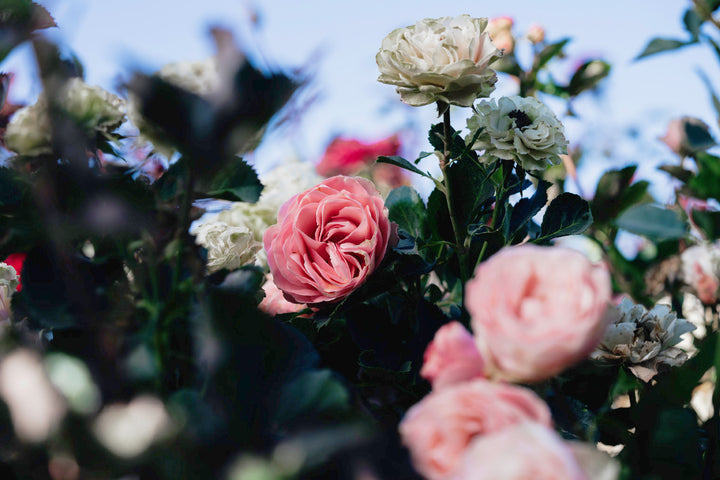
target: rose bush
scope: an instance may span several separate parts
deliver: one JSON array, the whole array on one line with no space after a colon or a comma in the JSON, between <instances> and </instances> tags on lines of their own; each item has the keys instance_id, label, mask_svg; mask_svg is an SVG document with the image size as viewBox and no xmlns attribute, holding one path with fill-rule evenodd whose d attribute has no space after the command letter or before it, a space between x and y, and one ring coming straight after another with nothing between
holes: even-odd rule
<instances>
[{"instance_id":1,"label":"rose bush","mask_svg":"<svg viewBox=\"0 0 720 480\"><path fill-rule=\"evenodd\" d=\"M497 80L496 73L487 67L501 53L493 44L486 29L488 22L487 18L472 18L468 14L455 17L429 18L419 21L414 25L394 30L384 38L376 59L380 72L379 81L396 86L403 102L413 106L422 106L438 101L461 106L470 106L476 98L489 96Z\"/></svg>"},{"instance_id":2,"label":"rose bush","mask_svg":"<svg viewBox=\"0 0 720 480\"><path fill-rule=\"evenodd\" d=\"M565 138L563 125L549 108L539 101L531 97L525 98L516 96L484 101L476 106L477 113L468 120L467 125L470 132L465 141L475 150L485 152L480 158L485 163L493 161L497 158L505 160L514 160L526 170L542 170L551 165L560 163L559 155L567 153L567 142Z\"/></svg>"},{"instance_id":3,"label":"rose bush","mask_svg":"<svg viewBox=\"0 0 720 480\"><path fill-rule=\"evenodd\" d=\"M533 382L552 377L571 365L588 356L600 340L607 326L608 319L604 314L611 297L610 276L605 268L593 265L582 253L565 248L522 245L506 248L478 266L474 277L466 285L466 301L476 342L486 364L487 374L492 377L521 382Z\"/></svg>"},{"instance_id":4,"label":"rose bush","mask_svg":"<svg viewBox=\"0 0 720 480\"><path fill-rule=\"evenodd\" d=\"M428 346L425 352L421 375L432 384L433 390L484 375L484 361L477 349L473 336L460 322L452 322L443 326L437 331L433 340Z\"/></svg>"},{"instance_id":5,"label":"rose bush","mask_svg":"<svg viewBox=\"0 0 720 480\"><path fill-rule=\"evenodd\" d=\"M278 223L267 230L263 239L269 267L277 287L283 291L287 299L296 303L314 304L339 301L361 285L383 260L391 235L391 225L381 197L370 181L357 177L336 176L325 180L318 185L293 197L282 206L278 214Z\"/></svg>"},{"instance_id":6,"label":"rose bush","mask_svg":"<svg viewBox=\"0 0 720 480\"><path fill-rule=\"evenodd\" d=\"M450 479L462 461L469 445L478 436L494 433L524 421L532 421L550 427L552 423L550 412L546 404L529 389L500 383L492 383L480 378L432 392L408 411L400 424L399 429L403 442L410 451L415 468L429 480Z\"/></svg>"}]
</instances>

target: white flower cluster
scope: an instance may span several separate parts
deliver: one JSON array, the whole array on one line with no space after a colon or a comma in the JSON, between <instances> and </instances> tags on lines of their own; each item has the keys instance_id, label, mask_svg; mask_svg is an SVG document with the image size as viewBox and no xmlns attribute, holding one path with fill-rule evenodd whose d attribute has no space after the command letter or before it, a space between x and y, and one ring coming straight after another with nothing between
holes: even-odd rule
<instances>
[{"instance_id":1,"label":"white flower cluster","mask_svg":"<svg viewBox=\"0 0 720 480\"><path fill-rule=\"evenodd\" d=\"M619 305L610 307L607 312L612 317L612 322L606 331L601 342L590 358L601 363L626 363L632 372L643 381L648 382L660 371L666 370L671 367L682 365L688 358L686 352L674 346L681 340L682 335L697 328L685 319L678 318L668 305L658 304L649 311L644 307L625 298Z\"/></svg>"},{"instance_id":2,"label":"white flower cluster","mask_svg":"<svg viewBox=\"0 0 720 480\"><path fill-rule=\"evenodd\" d=\"M720 244L704 243L687 248L681 255L681 263L682 277L685 283L690 286L701 301L706 304L711 305L717 302L718 298L718 290L720 287Z\"/></svg>"},{"instance_id":3,"label":"white flower cluster","mask_svg":"<svg viewBox=\"0 0 720 480\"><path fill-rule=\"evenodd\" d=\"M551 165L560 163L559 155L567 153L567 142L562 124L550 109L537 99L530 97L511 96L480 102L475 108L477 113L468 119L467 126L470 131L466 141L474 150L483 151L480 161L491 162L497 158L505 160L514 160L526 170L542 170Z\"/></svg>"},{"instance_id":4,"label":"white flower cluster","mask_svg":"<svg viewBox=\"0 0 720 480\"><path fill-rule=\"evenodd\" d=\"M80 78L72 78L65 83L61 90L57 99L58 106L88 134L94 131L108 133L118 128L125 119L126 106L124 100L96 86L87 85ZM21 155L33 156L51 152L51 129L47 98L43 92L35 104L21 109L14 114L7 127L5 138L7 148Z\"/></svg>"},{"instance_id":5,"label":"white flower cluster","mask_svg":"<svg viewBox=\"0 0 720 480\"><path fill-rule=\"evenodd\" d=\"M470 106L477 97L486 97L493 91L497 78L495 72L486 67L501 54L492 42L486 28L488 24L488 18L473 18L468 15L461 15L457 17L444 17L436 19L424 19L411 26L396 29L383 39L381 47L375 58L381 74L377 81L395 86L403 102L413 106L422 106L438 101L461 106Z\"/></svg>"},{"instance_id":6,"label":"white flower cluster","mask_svg":"<svg viewBox=\"0 0 720 480\"><path fill-rule=\"evenodd\" d=\"M208 267L211 271L223 268L232 269L255 262L265 265L265 258L262 241L265 230L277 222L277 214L280 208L289 198L310 188L323 180L314 172L314 166L308 162L291 161L282 164L266 174L259 176L264 188L258 201L253 204L242 202L233 202L230 208L221 212L203 217L198 225L190 232L196 235L196 243L208 249Z\"/></svg>"}]
</instances>

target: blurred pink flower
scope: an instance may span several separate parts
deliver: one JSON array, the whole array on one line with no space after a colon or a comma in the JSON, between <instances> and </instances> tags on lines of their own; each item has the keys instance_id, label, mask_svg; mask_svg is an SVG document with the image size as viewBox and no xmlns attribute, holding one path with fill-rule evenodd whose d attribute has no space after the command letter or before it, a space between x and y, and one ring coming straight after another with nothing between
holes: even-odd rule
<instances>
[{"instance_id":1,"label":"blurred pink flower","mask_svg":"<svg viewBox=\"0 0 720 480\"><path fill-rule=\"evenodd\" d=\"M673 152L682 157L688 156L698 151L705 150L714 144L709 132L709 128L706 123L696 117L684 116L673 120L668 124L667 133L659 139L668 146ZM695 129L699 132L704 131L705 135L698 135L698 139L693 146L688 137L688 129Z\"/></svg>"},{"instance_id":2,"label":"blurred pink flower","mask_svg":"<svg viewBox=\"0 0 720 480\"><path fill-rule=\"evenodd\" d=\"M364 143L357 140L339 137L333 140L327 148L323 157L316 167L317 173L325 177L337 175L354 175L367 166L372 165L379 156L396 156L400 148L400 143L397 134L387 138L374 143Z\"/></svg>"},{"instance_id":3,"label":"blurred pink flower","mask_svg":"<svg viewBox=\"0 0 720 480\"><path fill-rule=\"evenodd\" d=\"M491 19L488 23L486 29L495 47L503 51L504 54L509 54L513 51L515 42L512 33L512 29L514 22L512 18L507 16L502 16Z\"/></svg>"},{"instance_id":4,"label":"blurred pink flower","mask_svg":"<svg viewBox=\"0 0 720 480\"><path fill-rule=\"evenodd\" d=\"M442 326L436 333L434 338L425 351L423 366L420 372L421 376L430 382L434 390L463 381L484 376L484 362L476 346L472 334L461 324L455 321Z\"/></svg>"},{"instance_id":5,"label":"blurred pink flower","mask_svg":"<svg viewBox=\"0 0 720 480\"><path fill-rule=\"evenodd\" d=\"M551 414L546 404L529 389L501 383L494 383L481 379L475 379L432 392L408 411L399 426L402 441L408 447L416 470L430 480L443 480L451 478L462 461L471 442L482 435L495 433L523 421L533 421L549 427L552 425Z\"/></svg>"},{"instance_id":6,"label":"blurred pink flower","mask_svg":"<svg viewBox=\"0 0 720 480\"><path fill-rule=\"evenodd\" d=\"M371 182L359 177L336 176L325 180L318 185L291 198L280 208L277 224L272 226L265 232L263 240L269 267L277 287L284 292L285 298L293 302L312 304L339 301L360 286L378 266L384 257L392 232L387 210L380 195Z\"/></svg>"},{"instance_id":7,"label":"blurred pink flower","mask_svg":"<svg viewBox=\"0 0 720 480\"><path fill-rule=\"evenodd\" d=\"M545 30L541 25L537 24L532 24L528 29L526 36L529 41L533 44L538 44L545 40Z\"/></svg>"},{"instance_id":8,"label":"blurred pink flower","mask_svg":"<svg viewBox=\"0 0 720 480\"><path fill-rule=\"evenodd\" d=\"M460 467L452 480L588 480L574 456L568 444L553 430L542 424L533 422L523 422L494 433L477 437L468 447Z\"/></svg>"},{"instance_id":9,"label":"blurred pink flower","mask_svg":"<svg viewBox=\"0 0 720 480\"><path fill-rule=\"evenodd\" d=\"M486 372L489 377L518 382L535 382L549 378L588 356L601 339L609 320L604 314L611 298L610 276L604 267L593 265L583 254L567 248L520 245L506 248L478 266L474 277L466 284L465 299L477 345L486 363Z\"/></svg>"}]
</instances>

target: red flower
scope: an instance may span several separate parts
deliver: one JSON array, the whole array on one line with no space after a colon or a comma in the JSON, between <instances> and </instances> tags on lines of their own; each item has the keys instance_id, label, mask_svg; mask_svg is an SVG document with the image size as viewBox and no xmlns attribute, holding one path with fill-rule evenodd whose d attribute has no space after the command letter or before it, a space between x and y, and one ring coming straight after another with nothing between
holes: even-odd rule
<instances>
[{"instance_id":1,"label":"red flower","mask_svg":"<svg viewBox=\"0 0 720 480\"><path fill-rule=\"evenodd\" d=\"M359 172L364 167L371 165L379 156L394 156L399 152L400 144L397 134L383 140L368 144L352 139L346 139L339 137L333 140L327 148L323 157L316 167L317 174L327 177L338 175L353 175Z\"/></svg>"},{"instance_id":2,"label":"red flower","mask_svg":"<svg viewBox=\"0 0 720 480\"><path fill-rule=\"evenodd\" d=\"M24 262L28 254L22 253L13 253L7 257L3 262L13 267L17 273L18 279L20 282L16 290L21 292L22 288L21 272Z\"/></svg>"}]
</instances>

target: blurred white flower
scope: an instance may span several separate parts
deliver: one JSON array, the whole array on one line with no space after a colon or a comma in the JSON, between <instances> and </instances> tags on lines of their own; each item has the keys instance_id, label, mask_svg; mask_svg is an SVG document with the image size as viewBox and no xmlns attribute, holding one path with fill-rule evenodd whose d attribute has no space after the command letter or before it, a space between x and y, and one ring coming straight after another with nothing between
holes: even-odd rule
<instances>
[{"instance_id":1,"label":"blurred white flower","mask_svg":"<svg viewBox=\"0 0 720 480\"><path fill-rule=\"evenodd\" d=\"M718 290L720 286L720 245L708 243L704 243L687 248L681 255L681 261L682 277L685 283L691 287L702 302L709 305L715 304L718 300Z\"/></svg>"},{"instance_id":2,"label":"blurred white flower","mask_svg":"<svg viewBox=\"0 0 720 480\"><path fill-rule=\"evenodd\" d=\"M36 353L25 349L17 349L5 357L0 363L0 395L8 407L15 431L19 439L34 443L44 441L56 429L66 412L66 405L64 399L54 388L49 379L41 359Z\"/></svg>"},{"instance_id":3,"label":"blurred white flower","mask_svg":"<svg viewBox=\"0 0 720 480\"><path fill-rule=\"evenodd\" d=\"M5 321L9 319L11 315L11 296L16 290L19 284L19 278L14 268L6 263L0 263L0 321Z\"/></svg>"},{"instance_id":4,"label":"blurred white flower","mask_svg":"<svg viewBox=\"0 0 720 480\"><path fill-rule=\"evenodd\" d=\"M173 432L174 425L169 416L162 401L157 398L145 395L137 397L127 404L116 404L105 407L98 416L93 425L93 431L100 442L113 453L119 457L126 458L132 458L142 453L156 441L165 438Z\"/></svg>"},{"instance_id":5,"label":"blurred white flower","mask_svg":"<svg viewBox=\"0 0 720 480\"><path fill-rule=\"evenodd\" d=\"M688 358L687 354L675 345L679 343L683 334L693 331L696 327L686 320L678 318L668 305L658 304L649 311L642 306L624 298L620 304L609 308L607 314L611 316L612 322L606 331L597 349L591 354L590 358L601 363L625 363L636 376L647 383L658 373L671 367L682 365Z\"/></svg>"},{"instance_id":6,"label":"blurred white flower","mask_svg":"<svg viewBox=\"0 0 720 480\"><path fill-rule=\"evenodd\" d=\"M96 86L87 85L80 78L72 78L63 85L56 100L59 107L86 133L100 132L109 133L118 128L125 119L126 106L124 100ZM7 127L5 138L8 149L22 155L34 156L51 152L51 126L48 111L48 100L43 92L35 104L22 108L14 114Z\"/></svg>"},{"instance_id":7,"label":"blurred white flower","mask_svg":"<svg viewBox=\"0 0 720 480\"><path fill-rule=\"evenodd\" d=\"M562 124L550 109L537 99L530 97L511 96L481 102L475 107L476 113L468 119L467 126L470 132L465 141L475 150L484 151L479 160L491 163L496 158L515 161L527 170L542 170L551 165L561 163L560 155L567 153L567 142Z\"/></svg>"},{"instance_id":8,"label":"blurred white flower","mask_svg":"<svg viewBox=\"0 0 720 480\"><path fill-rule=\"evenodd\" d=\"M381 47L375 58L381 74L377 81L395 86L403 102L413 106L422 106L438 101L461 106L470 106L477 97L486 97L493 91L497 78L495 72L487 66L501 54L491 40L486 28L488 24L487 18L472 18L468 14L455 17L429 18L419 21L414 25L394 30L383 39Z\"/></svg>"},{"instance_id":9,"label":"blurred white flower","mask_svg":"<svg viewBox=\"0 0 720 480\"><path fill-rule=\"evenodd\" d=\"M45 362L49 378L57 390L63 394L72 410L81 414L91 414L98 410L101 402L99 389L95 384L89 369L82 360L60 353L53 353L47 355Z\"/></svg>"}]
</instances>

